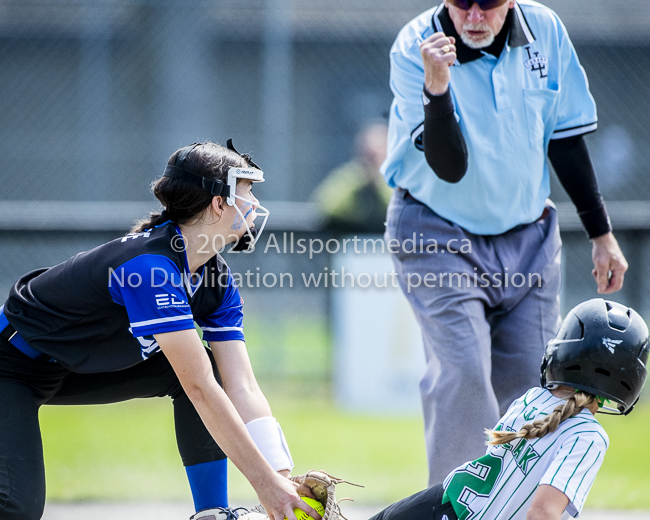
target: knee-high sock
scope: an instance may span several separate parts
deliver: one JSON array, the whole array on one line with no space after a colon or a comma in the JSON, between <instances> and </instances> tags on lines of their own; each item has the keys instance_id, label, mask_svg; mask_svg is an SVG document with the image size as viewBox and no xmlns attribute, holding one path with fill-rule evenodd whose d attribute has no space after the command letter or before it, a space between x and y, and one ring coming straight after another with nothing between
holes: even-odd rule
<instances>
[{"instance_id":1,"label":"knee-high sock","mask_svg":"<svg viewBox=\"0 0 650 520\"><path fill-rule=\"evenodd\" d=\"M219 507L228 507L227 480L227 458L215 461L197 464L185 467L191 490L196 511Z\"/></svg>"}]
</instances>

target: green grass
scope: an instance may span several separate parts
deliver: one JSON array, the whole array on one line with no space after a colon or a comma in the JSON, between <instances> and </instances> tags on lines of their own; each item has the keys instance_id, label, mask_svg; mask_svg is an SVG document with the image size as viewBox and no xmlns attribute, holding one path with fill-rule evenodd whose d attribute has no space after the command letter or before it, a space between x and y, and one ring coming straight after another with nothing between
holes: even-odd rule
<instances>
[{"instance_id":1,"label":"green grass","mask_svg":"<svg viewBox=\"0 0 650 520\"><path fill-rule=\"evenodd\" d=\"M48 499L60 501L146 499L182 500L190 498L189 489L175 444L171 404L167 400L153 399L110 405L82 407L43 407L41 417L46 463ZM349 480L366 485L365 489L349 488L343 492L362 502L384 502L398 499L423 487L426 479L421 419L364 418L339 412L327 399L298 396L294 398L280 397L272 400L275 414L281 421L296 464L295 473L302 473L310 469L324 469ZM229 481L231 500L239 502L255 502L255 494L243 476L231 465Z\"/></svg>"},{"instance_id":2,"label":"green grass","mask_svg":"<svg viewBox=\"0 0 650 520\"><path fill-rule=\"evenodd\" d=\"M113 405L82 407L43 407L41 414L48 483L48 499L64 501L93 500L190 500L189 489L175 444L171 403L164 399L151 399ZM266 387L275 414L281 421L296 464L295 474L311 469L324 469L337 476L365 485L365 489L347 487L340 489L340 496L351 496L359 503L389 503L423 488L426 478L421 418L375 418L348 414L338 410L325 396L308 397L304 387L293 385L290 396L285 385L283 393L273 392L275 384L267 383ZM611 446L587 503L588 508L625 508L650 509L650 494L646 492L650 484L650 452L644 446L650 428L650 403L644 403L628 417L599 417L610 437ZM232 501L251 504L256 501L253 491L238 471L230 467L230 493Z\"/></svg>"},{"instance_id":3,"label":"green grass","mask_svg":"<svg viewBox=\"0 0 650 520\"><path fill-rule=\"evenodd\" d=\"M600 472L588 499L588 508L621 508L650 509L650 495L648 491L650 486L650 452L646 445L650 428L650 403L646 400L627 417L616 417L599 414L598 419L606 430L610 439L610 445Z\"/></svg>"},{"instance_id":4,"label":"green grass","mask_svg":"<svg viewBox=\"0 0 650 520\"><path fill-rule=\"evenodd\" d=\"M301 396L297 391L292 398L287 397L271 399L274 413L281 422L291 449L295 464L294 474L300 474L312 469L322 469L336 476L366 486L362 489L349 486L340 487L341 496L349 496L362 503L383 503L397 500L425 487L427 480L422 421L419 417L407 418L388 418L366 417L342 412L335 407L329 399L321 398L310 399L304 395L304 388ZM232 472L233 495L239 495L239 490L247 489L240 474Z\"/></svg>"},{"instance_id":5,"label":"green grass","mask_svg":"<svg viewBox=\"0 0 650 520\"><path fill-rule=\"evenodd\" d=\"M321 317L315 316L303 315L299 318L291 317L280 320L259 316L246 322L246 347L257 377L261 378L279 376L325 381L331 372L331 343L326 323Z\"/></svg>"},{"instance_id":6,"label":"green grass","mask_svg":"<svg viewBox=\"0 0 650 520\"><path fill-rule=\"evenodd\" d=\"M74 406L59 407L45 406L40 412L46 466L47 496L49 500L78 501L84 500L161 499L181 499L189 496L189 487L185 479L181 461L176 448L171 401L167 399L149 399L109 405L80 407Z\"/></svg>"},{"instance_id":7,"label":"green grass","mask_svg":"<svg viewBox=\"0 0 650 520\"><path fill-rule=\"evenodd\" d=\"M312 469L323 469L337 476L367 486L362 489L347 486L339 489L338 496L352 496L358 503L387 504L424 488L427 475L421 418L367 417L346 413L336 408L328 397L328 378L331 371L331 350L328 329L320 319L269 320L260 317L247 323L247 345L253 365L276 415L281 422L296 464L294 475ZM81 407L42 407L41 416L46 464L48 500L70 501L97 500L190 500L189 488L176 447L171 402L167 399L150 399L112 405ZM616 509L650 509L650 471L650 451L645 449L645 440L650 430L650 401L646 400L628 417L598 416L611 439L610 449L587 502L589 508ZM230 496L233 503L256 504L255 493L242 475L231 465L229 475ZM307 390L306 380L314 387Z\"/></svg>"}]
</instances>

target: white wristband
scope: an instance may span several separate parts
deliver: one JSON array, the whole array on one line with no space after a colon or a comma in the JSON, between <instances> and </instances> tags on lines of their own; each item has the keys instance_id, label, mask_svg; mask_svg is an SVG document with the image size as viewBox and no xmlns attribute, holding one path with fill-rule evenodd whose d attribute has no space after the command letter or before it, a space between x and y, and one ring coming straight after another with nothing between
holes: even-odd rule
<instances>
[{"instance_id":1,"label":"white wristband","mask_svg":"<svg viewBox=\"0 0 650 520\"><path fill-rule=\"evenodd\" d=\"M259 450L275 471L286 470L292 471L294 465L285 437L277 420L273 417L262 417L246 423L246 427L249 433Z\"/></svg>"}]
</instances>

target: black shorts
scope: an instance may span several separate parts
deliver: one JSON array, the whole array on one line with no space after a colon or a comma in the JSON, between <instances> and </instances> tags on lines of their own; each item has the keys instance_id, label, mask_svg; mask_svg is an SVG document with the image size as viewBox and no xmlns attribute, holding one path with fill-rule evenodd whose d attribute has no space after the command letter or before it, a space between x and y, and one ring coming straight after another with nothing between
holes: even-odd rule
<instances>
[{"instance_id":1,"label":"black shorts","mask_svg":"<svg viewBox=\"0 0 650 520\"><path fill-rule=\"evenodd\" d=\"M369 520L457 520L457 517L450 502L442 504L444 489L441 484L419 492L389 506L373 517Z\"/></svg>"}]
</instances>

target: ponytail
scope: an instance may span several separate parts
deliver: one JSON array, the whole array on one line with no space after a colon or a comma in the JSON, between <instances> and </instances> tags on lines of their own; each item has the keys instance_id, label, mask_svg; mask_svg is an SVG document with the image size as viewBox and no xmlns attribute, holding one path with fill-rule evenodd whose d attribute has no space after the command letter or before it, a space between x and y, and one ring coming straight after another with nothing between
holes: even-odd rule
<instances>
[{"instance_id":1,"label":"ponytail","mask_svg":"<svg viewBox=\"0 0 650 520\"><path fill-rule=\"evenodd\" d=\"M569 397L564 404L557 406L553 412L549 415L532 423L524 425L518 432L502 431L498 431L486 429L485 431L488 436L487 445L499 445L506 444L518 438L530 439L543 437L547 434L555 431L561 422L580 413L583 409L588 407L593 403L596 398L594 395L579 391Z\"/></svg>"},{"instance_id":2,"label":"ponytail","mask_svg":"<svg viewBox=\"0 0 650 520\"><path fill-rule=\"evenodd\" d=\"M129 233L140 233L146 230L146 229L150 229L163 223L171 219L164 212L155 212L151 211L149 216L138 220L131 229Z\"/></svg>"}]
</instances>

